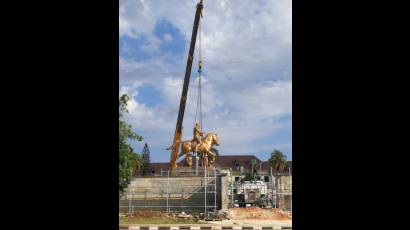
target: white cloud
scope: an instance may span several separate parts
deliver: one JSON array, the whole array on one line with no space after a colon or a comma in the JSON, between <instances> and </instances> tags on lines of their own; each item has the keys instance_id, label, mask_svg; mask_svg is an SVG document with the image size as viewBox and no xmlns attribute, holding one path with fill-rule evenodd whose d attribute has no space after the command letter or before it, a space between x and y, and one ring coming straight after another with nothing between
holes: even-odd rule
<instances>
[{"instance_id":1,"label":"white cloud","mask_svg":"<svg viewBox=\"0 0 410 230\"><path fill-rule=\"evenodd\" d=\"M268 143L256 145L257 141L291 127L291 121L282 121L277 118L292 115L291 37L292 21L292 0L261 1L245 0L240 2L229 0L206 0L204 9L202 42L204 72L203 81L203 100L204 124L206 131L215 131L219 133L221 141L220 151L228 153L242 153L262 151L270 151L273 146ZM183 58L159 53L153 58L140 61L120 59L120 84L132 94L137 95L139 87L143 84L152 84L161 94L162 102L154 107L149 107L133 98L129 108L132 112L127 118L144 136L152 149L163 149L171 143L178 111L187 54L183 54ZM157 20L164 18L170 21L185 36L187 47L191 34L196 1L164 0L120 0L120 36L137 37L142 34L150 38L151 46L145 47L148 51L157 52L161 41L154 38L152 32ZM191 138L196 106L197 82L191 79L184 121L184 139ZM196 77L197 50L191 75ZM164 42L172 42L173 38L170 34L165 34L163 38ZM283 146L290 145L287 141Z\"/></svg>"},{"instance_id":2,"label":"white cloud","mask_svg":"<svg viewBox=\"0 0 410 230\"><path fill-rule=\"evenodd\" d=\"M166 42L170 42L174 39L172 37L169 33L165 33L163 37L163 38Z\"/></svg>"},{"instance_id":3,"label":"white cloud","mask_svg":"<svg viewBox=\"0 0 410 230\"><path fill-rule=\"evenodd\" d=\"M148 41L147 44L143 45L142 45L141 49L145 52L149 54L152 54L158 50L161 44L161 40L159 39L155 36L152 35L148 37Z\"/></svg>"}]
</instances>

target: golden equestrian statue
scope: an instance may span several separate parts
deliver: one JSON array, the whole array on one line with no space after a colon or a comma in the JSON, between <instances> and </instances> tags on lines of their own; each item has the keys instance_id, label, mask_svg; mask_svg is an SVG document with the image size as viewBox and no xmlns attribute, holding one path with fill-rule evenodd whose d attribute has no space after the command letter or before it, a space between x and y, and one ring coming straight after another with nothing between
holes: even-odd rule
<instances>
[{"instance_id":1,"label":"golden equestrian statue","mask_svg":"<svg viewBox=\"0 0 410 230\"><path fill-rule=\"evenodd\" d=\"M186 141L180 141L181 147L179 157L185 155L186 161L187 166L192 167L192 155L189 153L197 152L200 157L202 161L202 166L206 165L211 166L215 162L216 158L216 154L210 150L214 144L215 145L219 146L220 144L218 135L215 133L202 133L200 127L199 123L196 123L194 129L194 133L193 131L194 136L192 140Z\"/></svg>"}]
</instances>

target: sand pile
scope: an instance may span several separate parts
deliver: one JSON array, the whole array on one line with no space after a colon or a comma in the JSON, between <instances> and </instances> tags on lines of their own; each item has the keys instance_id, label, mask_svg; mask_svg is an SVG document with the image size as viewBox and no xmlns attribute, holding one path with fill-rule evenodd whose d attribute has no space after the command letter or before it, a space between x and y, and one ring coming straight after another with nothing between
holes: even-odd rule
<instances>
[{"instance_id":1,"label":"sand pile","mask_svg":"<svg viewBox=\"0 0 410 230\"><path fill-rule=\"evenodd\" d=\"M291 220L291 218L285 213L282 210L273 208L271 209L264 209L256 207L251 207L247 208L233 208L229 209L229 214L232 219L243 220L248 219L269 220Z\"/></svg>"}]
</instances>

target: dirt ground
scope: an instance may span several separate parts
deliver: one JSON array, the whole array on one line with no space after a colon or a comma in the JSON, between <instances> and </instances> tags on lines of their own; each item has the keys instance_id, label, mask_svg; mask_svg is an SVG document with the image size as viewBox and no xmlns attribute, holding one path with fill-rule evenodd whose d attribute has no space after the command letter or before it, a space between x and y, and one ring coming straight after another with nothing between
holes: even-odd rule
<instances>
[{"instance_id":1,"label":"dirt ground","mask_svg":"<svg viewBox=\"0 0 410 230\"><path fill-rule=\"evenodd\" d=\"M193 219L194 218L178 218L167 215L162 214L161 212L145 211L141 211L139 212L135 212L135 213L131 215L127 215L119 218L119 223L122 224L154 224L158 223L163 224L199 224L199 222L198 221Z\"/></svg>"},{"instance_id":2,"label":"dirt ground","mask_svg":"<svg viewBox=\"0 0 410 230\"><path fill-rule=\"evenodd\" d=\"M232 220L280 220L284 221L287 220L291 220L291 219L288 214L287 214L283 212L279 209L271 208L273 209L265 209L254 207L251 207L247 208L233 208L229 209L229 213Z\"/></svg>"},{"instance_id":3,"label":"dirt ground","mask_svg":"<svg viewBox=\"0 0 410 230\"><path fill-rule=\"evenodd\" d=\"M291 227L292 225L292 221L290 220L259 220L255 219L251 220L250 219L246 220L230 220L216 221L212 221L206 222L212 225L221 226L262 226L272 226Z\"/></svg>"},{"instance_id":4,"label":"dirt ground","mask_svg":"<svg viewBox=\"0 0 410 230\"><path fill-rule=\"evenodd\" d=\"M230 220L214 221L208 221L207 223L214 225L221 226L227 226L231 225L238 226L271 226L292 227L292 221L290 217L279 209L266 209L251 207L247 208L230 208L229 211Z\"/></svg>"},{"instance_id":5,"label":"dirt ground","mask_svg":"<svg viewBox=\"0 0 410 230\"><path fill-rule=\"evenodd\" d=\"M146 211L142 212L138 212L133 215L128 216L120 218L120 224L157 224L159 223L167 225L173 225L178 224L182 225L187 224L203 225L204 224L220 226L273 226L292 227L292 221L290 217L279 209L266 209L251 207L247 208L233 208L229 209L230 220L199 222L191 218L185 219L177 218L162 214L159 212L150 212Z\"/></svg>"}]
</instances>

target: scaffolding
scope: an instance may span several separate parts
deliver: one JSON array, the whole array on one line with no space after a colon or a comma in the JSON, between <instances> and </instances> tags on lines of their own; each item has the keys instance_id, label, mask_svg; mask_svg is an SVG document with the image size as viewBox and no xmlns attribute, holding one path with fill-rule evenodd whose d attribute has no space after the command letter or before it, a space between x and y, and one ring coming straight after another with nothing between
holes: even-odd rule
<instances>
[{"instance_id":1,"label":"scaffolding","mask_svg":"<svg viewBox=\"0 0 410 230\"><path fill-rule=\"evenodd\" d=\"M180 170L178 174L173 176L171 170L161 170L161 176L150 177L144 177L136 178L126 191L124 196L120 198L119 207L120 213L132 213L140 211L182 212L180 211L190 212L215 213L218 208L218 189L220 190L219 178L220 174L216 168L209 169L205 167L201 171L200 175L197 176L195 170ZM138 181L150 181L150 185L144 184L139 184ZM190 184L185 181L193 182Z\"/></svg>"}]
</instances>

